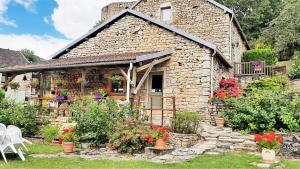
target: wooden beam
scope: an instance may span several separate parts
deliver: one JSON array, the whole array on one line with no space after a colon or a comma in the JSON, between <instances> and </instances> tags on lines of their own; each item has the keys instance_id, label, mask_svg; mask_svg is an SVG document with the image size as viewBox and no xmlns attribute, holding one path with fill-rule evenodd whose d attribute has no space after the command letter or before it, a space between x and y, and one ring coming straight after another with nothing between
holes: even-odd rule
<instances>
[{"instance_id":1,"label":"wooden beam","mask_svg":"<svg viewBox=\"0 0 300 169\"><path fill-rule=\"evenodd\" d=\"M156 65L166 61L170 59L172 57L170 56L162 58L161 59L155 60L154 61L150 63L145 65L138 68L137 67L137 72L143 71L144 70L150 67L150 65L154 63L154 65Z\"/></svg>"},{"instance_id":2,"label":"wooden beam","mask_svg":"<svg viewBox=\"0 0 300 169\"><path fill-rule=\"evenodd\" d=\"M81 74L82 74L82 78L84 79L81 83L81 96L84 96L85 92L85 85L86 75L86 71L82 71Z\"/></svg>"},{"instance_id":3,"label":"wooden beam","mask_svg":"<svg viewBox=\"0 0 300 169\"><path fill-rule=\"evenodd\" d=\"M8 85L18 74L13 74L10 78L6 80L7 81L3 84L2 88L5 89Z\"/></svg>"},{"instance_id":4,"label":"wooden beam","mask_svg":"<svg viewBox=\"0 0 300 169\"><path fill-rule=\"evenodd\" d=\"M136 87L137 75L137 69L135 65L133 68L132 78L133 86L132 84L132 89L131 93L133 93Z\"/></svg>"},{"instance_id":5,"label":"wooden beam","mask_svg":"<svg viewBox=\"0 0 300 169\"><path fill-rule=\"evenodd\" d=\"M122 75L125 79L128 79L127 74L121 67L118 67ZM133 81L130 80L131 87L132 85L134 88L135 83L134 85Z\"/></svg>"},{"instance_id":6,"label":"wooden beam","mask_svg":"<svg viewBox=\"0 0 300 169\"><path fill-rule=\"evenodd\" d=\"M154 66L155 65L155 61L154 61L151 63L150 64L147 71L146 71L141 80L136 88L133 93L136 94L137 94L137 93L140 89L144 82L148 76L150 72Z\"/></svg>"}]
</instances>

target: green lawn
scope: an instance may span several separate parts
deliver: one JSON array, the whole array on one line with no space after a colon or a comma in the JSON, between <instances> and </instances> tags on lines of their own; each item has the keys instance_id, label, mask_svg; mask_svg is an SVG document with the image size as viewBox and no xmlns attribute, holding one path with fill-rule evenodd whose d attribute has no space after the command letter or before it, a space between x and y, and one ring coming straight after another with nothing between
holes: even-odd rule
<instances>
[{"instance_id":1,"label":"green lawn","mask_svg":"<svg viewBox=\"0 0 300 169\"><path fill-rule=\"evenodd\" d=\"M206 155L200 156L192 161L180 164L157 164L144 161L116 161L100 160L90 161L78 158L73 159L65 158L53 158L49 159L43 158L34 158L27 156L25 162L20 161L18 158L8 160L9 164L7 166L3 161L0 161L0 168L11 169L77 169L81 169L86 168L91 169L95 168L96 169L252 169L256 168L252 166L248 163L257 162L261 159L258 157L242 153L228 153L224 155ZM40 145L35 144L29 147L31 149L31 153L54 153L62 151L61 147L56 146ZM286 166L287 169L300 169L300 161L290 161L284 160L283 162Z\"/></svg>"}]
</instances>

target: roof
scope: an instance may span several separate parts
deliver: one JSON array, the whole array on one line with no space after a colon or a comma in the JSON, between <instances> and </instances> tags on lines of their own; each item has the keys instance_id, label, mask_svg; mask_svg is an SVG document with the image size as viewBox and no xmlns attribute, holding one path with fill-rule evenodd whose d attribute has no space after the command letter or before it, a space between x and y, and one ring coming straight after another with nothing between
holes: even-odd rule
<instances>
[{"instance_id":1,"label":"roof","mask_svg":"<svg viewBox=\"0 0 300 169\"><path fill-rule=\"evenodd\" d=\"M0 67L4 67L11 66L19 64L26 64L30 62L21 54L21 52L8 49L4 49L0 48Z\"/></svg>"},{"instance_id":2,"label":"roof","mask_svg":"<svg viewBox=\"0 0 300 169\"><path fill-rule=\"evenodd\" d=\"M240 32L243 39L246 43L247 48L250 49L250 46L247 40L245 33L244 33L240 24L238 20L235 15L233 10L219 3L214 0L207 0L205 1L209 2L214 5L224 10L224 12L230 13L232 16L238 28L239 32ZM130 9L133 9L140 4L143 0L139 0L134 4L132 5Z\"/></svg>"},{"instance_id":3,"label":"roof","mask_svg":"<svg viewBox=\"0 0 300 169\"><path fill-rule=\"evenodd\" d=\"M19 65L4 68L0 68L0 72L4 73L11 72L9 73L26 72L30 72L48 70L53 70L71 68L76 68L91 67L98 66L119 65L133 63L135 63L147 60L154 59L159 57L163 57L171 54L171 52L169 51L164 51L162 52L149 52L133 53L113 54L97 56L87 57L68 58L54 59L39 62L35 63Z\"/></svg>"}]
</instances>

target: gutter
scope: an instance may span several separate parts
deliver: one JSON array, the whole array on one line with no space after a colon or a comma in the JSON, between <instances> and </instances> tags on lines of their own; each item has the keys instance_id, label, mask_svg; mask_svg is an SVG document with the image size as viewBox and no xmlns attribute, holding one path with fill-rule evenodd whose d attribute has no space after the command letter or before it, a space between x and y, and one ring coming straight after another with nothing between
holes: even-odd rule
<instances>
[{"instance_id":1,"label":"gutter","mask_svg":"<svg viewBox=\"0 0 300 169\"><path fill-rule=\"evenodd\" d=\"M230 22L230 26L229 31L230 29L229 37L230 39L229 44L229 60L231 64L232 62L232 29L233 17L231 17ZM230 15L229 16L230 18Z\"/></svg>"}]
</instances>

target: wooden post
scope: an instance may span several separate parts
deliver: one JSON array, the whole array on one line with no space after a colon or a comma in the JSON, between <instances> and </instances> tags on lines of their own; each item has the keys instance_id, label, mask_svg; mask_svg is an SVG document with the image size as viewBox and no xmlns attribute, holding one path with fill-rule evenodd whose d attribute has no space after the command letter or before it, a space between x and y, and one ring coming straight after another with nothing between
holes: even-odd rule
<instances>
[{"instance_id":1,"label":"wooden post","mask_svg":"<svg viewBox=\"0 0 300 169\"><path fill-rule=\"evenodd\" d=\"M85 85L86 73L84 70L82 73L82 78L85 80L81 82L81 96L83 97L85 93L85 89L84 91L85 87Z\"/></svg>"},{"instance_id":2,"label":"wooden post","mask_svg":"<svg viewBox=\"0 0 300 169\"><path fill-rule=\"evenodd\" d=\"M175 101L175 97L172 98L173 104L173 118L177 117L176 116L176 108Z\"/></svg>"},{"instance_id":3,"label":"wooden post","mask_svg":"<svg viewBox=\"0 0 300 169\"><path fill-rule=\"evenodd\" d=\"M162 110L161 121L161 125L163 128L164 114L164 99L162 96L161 100L162 104Z\"/></svg>"},{"instance_id":4,"label":"wooden post","mask_svg":"<svg viewBox=\"0 0 300 169\"><path fill-rule=\"evenodd\" d=\"M153 110L152 103L152 97L150 97L150 116L151 120L150 118L151 126L152 124L153 120L152 122L153 115L153 111L152 108Z\"/></svg>"},{"instance_id":5,"label":"wooden post","mask_svg":"<svg viewBox=\"0 0 300 169\"><path fill-rule=\"evenodd\" d=\"M43 76L45 76L42 72L40 75L40 83L39 98L39 108L41 112L43 104L44 89L44 84L45 78L44 80L45 77Z\"/></svg>"}]
</instances>

